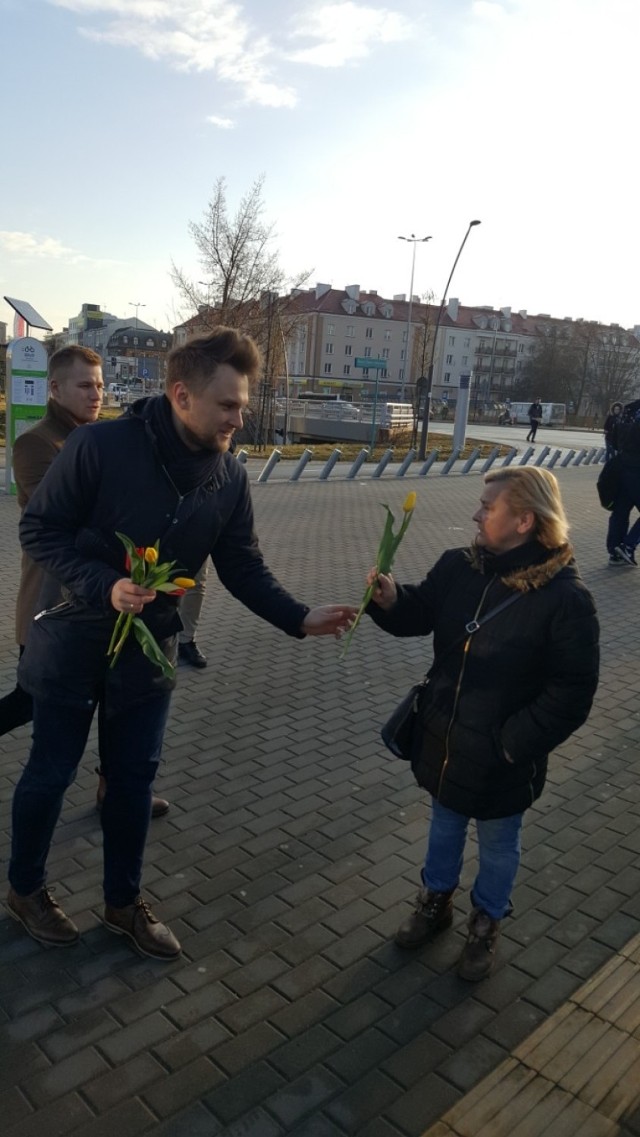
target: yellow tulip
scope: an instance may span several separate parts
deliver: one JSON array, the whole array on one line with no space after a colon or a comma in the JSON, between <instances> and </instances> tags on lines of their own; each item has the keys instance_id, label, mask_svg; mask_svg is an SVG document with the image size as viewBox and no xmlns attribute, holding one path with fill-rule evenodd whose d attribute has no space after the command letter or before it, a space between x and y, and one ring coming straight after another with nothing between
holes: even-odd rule
<instances>
[{"instance_id":1,"label":"yellow tulip","mask_svg":"<svg viewBox=\"0 0 640 1137\"><path fill-rule=\"evenodd\" d=\"M415 491L413 491L408 494L402 507L405 514L411 513L415 507L417 498L417 495Z\"/></svg>"},{"instance_id":2,"label":"yellow tulip","mask_svg":"<svg viewBox=\"0 0 640 1137\"><path fill-rule=\"evenodd\" d=\"M146 547L144 553L144 559L147 564L154 565L158 562L158 554L157 550L153 547Z\"/></svg>"},{"instance_id":3,"label":"yellow tulip","mask_svg":"<svg viewBox=\"0 0 640 1137\"><path fill-rule=\"evenodd\" d=\"M175 585L178 588L187 589L195 587L195 580L190 578L182 577L175 577L171 583Z\"/></svg>"}]
</instances>

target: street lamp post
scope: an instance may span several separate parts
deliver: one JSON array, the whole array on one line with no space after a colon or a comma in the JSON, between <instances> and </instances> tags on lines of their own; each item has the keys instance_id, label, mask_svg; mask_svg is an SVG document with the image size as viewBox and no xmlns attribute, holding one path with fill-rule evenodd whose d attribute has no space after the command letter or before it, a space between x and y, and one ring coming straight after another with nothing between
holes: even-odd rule
<instances>
[{"instance_id":1,"label":"street lamp post","mask_svg":"<svg viewBox=\"0 0 640 1137\"><path fill-rule=\"evenodd\" d=\"M138 332L138 311L140 307L145 307L147 304L140 302L129 302L129 306L135 307L135 328ZM136 352L135 361L136 359L136 378L138 378L137 372L139 364L138 359L137 348L138 350L138 344L135 344ZM144 379L142 376L143 380L143 392L144 390Z\"/></svg>"},{"instance_id":2,"label":"street lamp post","mask_svg":"<svg viewBox=\"0 0 640 1137\"><path fill-rule=\"evenodd\" d=\"M471 228L480 224L481 220L472 220L469 224L453 264L443 295L436 321L433 337L427 379L425 404L423 415L419 454L419 460L425 460L429 427L435 352L438 332L449 289L457 264L470 232Z\"/></svg>"},{"instance_id":3,"label":"street lamp post","mask_svg":"<svg viewBox=\"0 0 640 1137\"><path fill-rule=\"evenodd\" d=\"M424 243L432 239L430 235L423 238L416 238L414 233L409 236L403 236L401 235L397 238L412 244L412 261L407 322L405 364L401 386L401 401L405 402L405 390L406 380L410 378L410 367L412 360L412 356L410 352L412 306L413 300L414 273L415 267L416 247L417 243Z\"/></svg>"},{"instance_id":4,"label":"street lamp post","mask_svg":"<svg viewBox=\"0 0 640 1137\"><path fill-rule=\"evenodd\" d=\"M138 327L138 311L140 307L145 307L147 304L140 302L129 302L129 306L135 307L135 324L136 330Z\"/></svg>"}]
</instances>

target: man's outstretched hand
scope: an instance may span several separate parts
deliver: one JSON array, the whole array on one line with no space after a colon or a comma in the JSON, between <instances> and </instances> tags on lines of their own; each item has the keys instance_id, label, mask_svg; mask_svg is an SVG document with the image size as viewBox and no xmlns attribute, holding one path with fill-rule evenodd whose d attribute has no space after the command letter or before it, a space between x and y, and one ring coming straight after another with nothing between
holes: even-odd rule
<instances>
[{"instance_id":1,"label":"man's outstretched hand","mask_svg":"<svg viewBox=\"0 0 640 1137\"><path fill-rule=\"evenodd\" d=\"M355 617L357 613L357 608L351 606L334 604L315 607L308 612L301 626L301 631L307 635L313 636L334 635L338 638L347 631L350 623Z\"/></svg>"}]
</instances>

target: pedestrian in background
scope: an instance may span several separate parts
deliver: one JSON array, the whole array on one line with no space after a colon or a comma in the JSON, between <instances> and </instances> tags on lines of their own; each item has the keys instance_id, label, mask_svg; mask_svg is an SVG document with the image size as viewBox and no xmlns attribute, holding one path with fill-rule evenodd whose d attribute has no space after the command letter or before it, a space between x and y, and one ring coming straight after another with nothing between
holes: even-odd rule
<instances>
[{"instance_id":1,"label":"pedestrian in background","mask_svg":"<svg viewBox=\"0 0 640 1137\"><path fill-rule=\"evenodd\" d=\"M540 398L539 398L531 404L528 410L528 415L530 424L530 428L525 441L535 442L536 434L543 415L543 410Z\"/></svg>"}]
</instances>

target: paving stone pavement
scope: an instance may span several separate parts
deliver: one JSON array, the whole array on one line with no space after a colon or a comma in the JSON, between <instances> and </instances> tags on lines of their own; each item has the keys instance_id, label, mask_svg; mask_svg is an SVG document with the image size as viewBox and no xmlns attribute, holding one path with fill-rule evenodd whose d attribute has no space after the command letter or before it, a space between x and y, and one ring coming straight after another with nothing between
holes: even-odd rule
<instances>
[{"instance_id":1,"label":"paving stone pavement","mask_svg":"<svg viewBox=\"0 0 640 1137\"><path fill-rule=\"evenodd\" d=\"M445 1119L472 1091L511 1062L527 1065L525 1043L557 1015L596 1013L576 1001L585 983L625 952L640 928L640 649L636 619L640 570L607 568L603 538L607 518L596 501L594 468L559 471L582 573L596 596L602 621L603 669L596 705L588 723L553 757L546 792L526 818L514 916L504 923L497 972L473 988L455 977L476 858L468 856L453 928L429 947L407 954L390 941L414 894L424 847L427 804L403 764L391 758L378 740L378 724L429 662L426 643L391 639L364 621L343 663L335 641L293 641L258 620L230 597L211 575L199 641L211 660L205 672L181 669L157 790L171 799L171 813L151 825L144 892L184 944L181 960L165 965L142 959L100 925L101 837L95 810L95 738L69 794L50 858L50 882L83 933L79 946L64 951L40 948L0 908L0 1112L6 1137L134 1137L139 1133L163 1137L421 1137L426 1132L480 1137L481 1129L459 1129ZM364 573L373 558L383 523L382 501L399 510L408 485L391 478L383 482L275 482L252 487L261 542L272 569L304 601L359 600ZM414 523L397 557L397 578L416 581L445 547L467 542L481 481L473 476L412 482L419 495ZM13 606L19 568L16 501L0 496L0 568L5 585L0 603L0 691L9 691L14 679ZM11 794L29 743L27 727L0 739L0 856L8 853ZM640 1115L628 1096L603 1133L639 1137ZM631 1047L625 1073L640 1085L638 1054ZM506 1132L512 1137L522 1119L513 1103ZM626 1032L638 1041L640 1028L634 1019Z\"/></svg>"}]
</instances>

